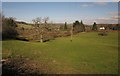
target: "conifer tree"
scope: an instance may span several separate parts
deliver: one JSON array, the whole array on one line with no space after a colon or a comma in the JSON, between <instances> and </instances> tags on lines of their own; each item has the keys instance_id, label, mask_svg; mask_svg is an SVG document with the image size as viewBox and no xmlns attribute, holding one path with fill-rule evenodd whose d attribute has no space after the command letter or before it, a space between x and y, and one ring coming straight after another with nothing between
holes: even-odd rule
<instances>
[{"instance_id":1,"label":"conifer tree","mask_svg":"<svg viewBox=\"0 0 120 76\"><path fill-rule=\"evenodd\" d=\"M95 21L92 28L92 30L97 30L97 25Z\"/></svg>"}]
</instances>

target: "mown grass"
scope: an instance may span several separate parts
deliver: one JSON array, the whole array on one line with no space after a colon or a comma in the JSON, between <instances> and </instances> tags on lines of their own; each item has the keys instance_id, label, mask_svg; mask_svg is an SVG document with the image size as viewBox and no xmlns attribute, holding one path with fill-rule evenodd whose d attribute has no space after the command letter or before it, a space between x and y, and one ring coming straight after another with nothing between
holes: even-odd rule
<instances>
[{"instance_id":1,"label":"mown grass","mask_svg":"<svg viewBox=\"0 0 120 76\"><path fill-rule=\"evenodd\" d=\"M34 60L43 64L47 66L46 67L42 67L47 69L48 70L43 73L71 73L90 74L116 74L118 69L118 36L117 32L110 32L109 31L108 36L99 36L97 32L91 32L87 33L80 33L76 35L73 36L73 40L71 43L70 38L71 37L65 37L57 38L54 40L49 41L44 43L34 42L28 42L16 40L5 40L1 43L3 43L3 58L13 57L13 58L18 56L19 55L29 58L30 60ZM39 67L40 63L39 65L36 65Z\"/></svg>"}]
</instances>

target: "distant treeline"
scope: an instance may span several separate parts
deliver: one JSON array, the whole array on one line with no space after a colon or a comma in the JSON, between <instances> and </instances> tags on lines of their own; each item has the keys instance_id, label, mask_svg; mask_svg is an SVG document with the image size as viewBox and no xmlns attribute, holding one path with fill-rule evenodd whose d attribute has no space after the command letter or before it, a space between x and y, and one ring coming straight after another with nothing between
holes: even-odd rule
<instances>
[{"instance_id":1,"label":"distant treeline","mask_svg":"<svg viewBox=\"0 0 120 76\"><path fill-rule=\"evenodd\" d=\"M88 26L91 30L95 30L93 28L95 27L96 30L99 30L100 27L105 27L106 30L109 30L107 29L112 30L120 30L120 25L118 24L98 24L95 22L94 21L93 25L82 24L84 23L81 21L82 22L76 21L72 24L73 23L69 24L66 22L64 23L66 24L62 23L48 23L48 25L57 26L57 25L61 25L61 28L64 29L64 26L66 30L67 28L68 27L73 25L74 28L76 25L77 29L79 29L81 30L78 30L82 32L83 30L84 32L87 26L88 29ZM17 25L18 24L22 24L29 25L33 25L33 26L35 25L31 23L27 23L22 21L15 21ZM83 26L79 28L78 26L79 25ZM41 26L45 24L43 23L41 23ZM82 30L80 28L84 28ZM94 25L95 25L95 26L94 27Z\"/></svg>"},{"instance_id":2,"label":"distant treeline","mask_svg":"<svg viewBox=\"0 0 120 76\"><path fill-rule=\"evenodd\" d=\"M120 24L97 24L97 26L98 28L103 27L105 27L105 30L120 30Z\"/></svg>"},{"instance_id":3,"label":"distant treeline","mask_svg":"<svg viewBox=\"0 0 120 76\"><path fill-rule=\"evenodd\" d=\"M29 23L28 23L21 21L15 21L15 19L11 17L9 18L3 17L2 19L2 23L3 27L2 34L3 39L10 38L15 38L19 36L17 35L25 36L23 37L28 37L28 35L33 38L30 39L40 39L40 35L42 34L43 38L46 39L52 38L52 39L56 37L66 36L70 36L71 34L71 30L73 34L75 34L81 32L97 31L101 30L100 29L100 27L104 27L105 29L103 30L120 30L120 25L118 24L98 24L95 22L94 21L93 25L89 25L83 24L85 23L81 20L82 21L76 21L72 24L68 24L67 22L63 23L49 23L47 22L38 24L40 23L37 23L37 25L35 21L33 22L36 24ZM28 26L32 26L34 28L26 29L24 27L20 28L18 28L18 24L23 24Z\"/></svg>"}]
</instances>

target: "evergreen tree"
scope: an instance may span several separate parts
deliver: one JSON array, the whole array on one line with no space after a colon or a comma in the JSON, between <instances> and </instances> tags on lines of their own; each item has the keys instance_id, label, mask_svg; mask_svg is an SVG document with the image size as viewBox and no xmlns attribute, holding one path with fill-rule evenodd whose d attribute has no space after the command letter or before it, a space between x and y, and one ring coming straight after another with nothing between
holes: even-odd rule
<instances>
[{"instance_id":1,"label":"evergreen tree","mask_svg":"<svg viewBox=\"0 0 120 76\"><path fill-rule=\"evenodd\" d=\"M67 27L67 22L65 22L64 30L65 29L66 31Z\"/></svg>"},{"instance_id":2,"label":"evergreen tree","mask_svg":"<svg viewBox=\"0 0 120 76\"><path fill-rule=\"evenodd\" d=\"M82 19L80 23L81 24L83 25Z\"/></svg>"},{"instance_id":3,"label":"evergreen tree","mask_svg":"<svg viewBox=\"0 0 120 76\"><path fill-rule=\"evenodd\" d=\"M80 25L81 23L81 30L84 31L85 31L85 27L82 20L81 19Z\"/></svg>"},{"instance_id":4,"label":"evergreen tree","mask_svg":"<svg viewBox=\"0 0 120 76\"><path fill-rule=\"evenodd\" d=\"M92 30L97 30L97 25L95 21L92 28Z\"/></svg>"},{"instance_id":5,"label":"evergreen tree","mask_svg":"<svg viewBox=\"0 0 120 76\"><path fill-rule=\"evenodd\" d=\"M80 32L80 25L79 21L75 21L75 23L73 23L73 26L74 32L78 33L76 32Z\"/></svg>"}]
</instances>

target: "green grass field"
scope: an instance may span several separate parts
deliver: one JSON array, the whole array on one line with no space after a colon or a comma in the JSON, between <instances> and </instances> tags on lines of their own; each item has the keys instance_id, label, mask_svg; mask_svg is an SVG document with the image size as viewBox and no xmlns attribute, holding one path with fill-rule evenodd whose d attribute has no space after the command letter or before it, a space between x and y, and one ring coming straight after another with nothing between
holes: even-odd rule
<instances>
[{"instance_id":1,"label":"green grass field","mask_svg":"<svg viewBox=\"0 0 120 76\"><path fill-rule=\"evenodd\" d=\"M19 55L26 57L30 59L30 61L34 61L34 62L38 63L37 67L41 67L41 63L43 66L41 69L43 73L70 73L89 74L117 74L118 72L118 33L116 32L110 32L109 31L108 36L99 36L97 32L89 32L87 33L80 33L78 34L73 36L73 40L71 43L70 38L71 37L65 37L57 38L54 40L49 41L44 43L34 42L28 42L16 40L6 40L2 41L3 45L3 58L13 57L13 58L18 56ZM31 64L30 62L29 64Z\"/></svg>"}]
</instances>

